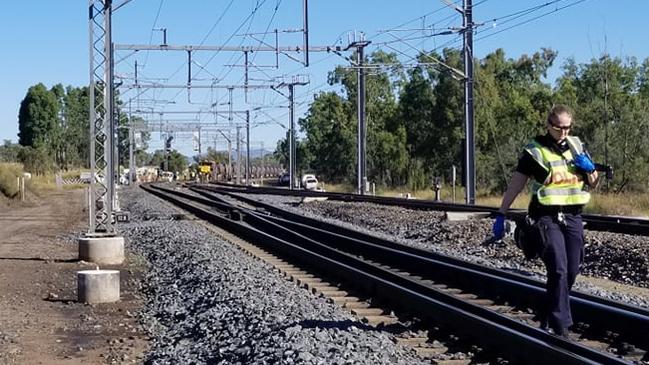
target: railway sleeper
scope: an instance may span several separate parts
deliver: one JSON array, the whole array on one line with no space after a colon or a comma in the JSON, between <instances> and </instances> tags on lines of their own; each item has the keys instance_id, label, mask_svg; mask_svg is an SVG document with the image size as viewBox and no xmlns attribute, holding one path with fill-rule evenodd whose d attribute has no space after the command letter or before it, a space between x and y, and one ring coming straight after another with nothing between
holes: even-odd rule
<instances>
[{"instance_id":1,"label":"railway sleeper","mask_svg":"<svg viewBox=\"0 0 649 365\"><path fill-rule=\"evenodd\" d=\"M385 326L398 323L398 318L392 316L382 315L366 315L368 316L363 316L361 320L365 323L371 326L377 327L381 326Z\"/></svg>"},{"instance_id":2,"label":"railway sleeper","mask_svg":"<svg viewBox=\"0 0 649 365\"><path fill-rule=\"evenodd\" d=\"M383 309L379 308L373 308L369 307L367 308L355 308L351 309L351 313L357 316L376 316L384 314L385 312Z\"/></svg>"},{"instance_id":3,"label":"railway sleeper","mask_svg":"<svg viewBox=\"0 0 649 365\"><path fill-rule=\"evenodd\" d=\"M379 308L372 308L370 304L365 302L338 287L322 281L311 274L290 264L274 255L249 244L235 236L228 234L218 234L223 238L238 245L244 251L270 264L292 280L296 277L300 277L295 282L305 282L306 286L311 292L326 297L329 301L347 308L355 315L361 317L361 321L372 326L386 326L398 323L400 319L393 315L384 315L385 311ZM461 289L427 280L415 275L411 276L407 273L399 271L398 274L409 275L412 279L424 282L439 290L477 304L489 307L500 312L509 312L508 315L527 323L534 323L535 314L528 312L511 312L513 308L505 305L496 305L492 300L479 298L476 294L463 292ZM617 353L631 361L647 361L647 351L635 349L626 351L620 350L614 345L595 340L580 339L578 334L570 333L571 338L583 345L602 351ZM416 348L417 353L434 355L447 352L434 347L430 347L420 343ZM433 363L450 365L471 363L471 359L434 359ZM386 265L378 265L386 269L392 269ZM307 284L305 279L313 280ZM314 280L320 280L317 286ZM300 275L310 275L308 277Z\"/></svg>"},{"instance_id":4,"label":"railway sleeper","mask_svg":"<svg viewBox=\"0 0 649 365\"><path fill-rule=\"evenodd\" d=\"M412 348L416 351L415 352L421 357L425 357L428 358L439 355L444 354L448 352L448 348L446 347L427 347L417 346Z\"/></svg>"},{"instance_id":5,"label":"railway sleeper","mask_svg":"<svg viewBox=\"0 0 649 365\"><path fill-rule=\"evenodd\" d=\"M470 359L435 359L431 362L436 365L467 365L471 364L472 360Z\"/></svg>"},{"instance_id":6,"label":"railway sleeper","mask_svg":"<svg viewBox=\"0 0 649 365\"><path fill-rule=\"evenodd\" d=\"M372 306L368 303L363 301L352 301L348 302L344 302L343 307L351 310L356 309L360 309L369 308Z\"/></svg>"}]
</instances>

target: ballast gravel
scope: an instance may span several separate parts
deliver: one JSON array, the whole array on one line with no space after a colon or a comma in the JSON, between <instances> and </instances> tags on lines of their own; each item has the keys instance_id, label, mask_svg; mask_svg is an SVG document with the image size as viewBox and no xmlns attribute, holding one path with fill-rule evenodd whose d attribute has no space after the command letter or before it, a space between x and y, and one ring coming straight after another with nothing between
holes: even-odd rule
<instances>
[{"instance_id":1,"label":"ballast gravel","mask_svg":"<svg viewBox=\"0 0 649 365\"><path fill-rule=\"evenodd\" d=\"M218 238L202 224L187 220L178 220L177 212L167 204L136 187L121 191L124 208L131 213L131 222L118 225L126 240L128 249L145 258L150 269L143 280L142 293L145 304L138 316L151 337L151 348L144 362L148 364L427 364L411 350L396 344L393 334L369 327L359 322L350 314L284 279L269 266L244 254L232 245Z\"/></svg>"},{"instance_id":2,"label":"ballast gravel","mask_svg":"<svg viewBox=\"0 0 649 365\"><path fill-rule=\"evenodd\" d=\"M464 221L447 221L444 212L420 210L361 202L317 201L302 203L299 197L257 194L241 194L249 198L256 199L300 214L357 230L410 246L439 253L487 266L494 267L545 280L545 268L540 260L528 261L514 244L511 237L506 237L501 245L490 243L492 219L471 219ZM582 274L644 288L649 288L649 237L590 231L585 231L585 253ZM579 279L574 287L581 291L613 300L649 308L649 298L610 291Z\"/></svg>"}]
</instances>

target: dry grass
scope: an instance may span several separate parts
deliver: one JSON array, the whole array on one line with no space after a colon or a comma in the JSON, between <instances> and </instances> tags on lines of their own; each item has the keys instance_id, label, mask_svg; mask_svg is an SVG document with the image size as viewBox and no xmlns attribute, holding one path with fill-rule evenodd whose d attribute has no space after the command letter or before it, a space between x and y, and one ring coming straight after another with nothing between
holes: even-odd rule
<instances>
[{"instance_id":1,"label":"dry grass","mask_svg":"<svg viewBox=\"0 0 649 365\"><path fill-rule=\"evenodd\" d=\"M12 198L18 195L19 191L17 180L18 177L23 175L23 168L22 164L12 163L0 163L0 193L8 198Z\"/></svg>"},{"instance_id":2,"label":"dry grass","mask_svg":"<svg viewBox=\"0 0 649 365\"><path fill-rule=\"evenodd\" d=\"M24 170L22 164L10 163L0 163L0 194L8 198L13 199L18 198L19 192L17 178L23 176ZM32 175L32 179L25 179L25 190L33 195L40 196L48 192L62 188L56 184L56 179L54 174L48 174L46 175ZM66 190L85 188L85 184L72 184L61 186ZM79 177L80 170L70 171L63 174L64 178Z\"/></svg>"},{"instance_id":3,"label":"dry grass","mask_svg":"<svg viewBox=\"0 0 649 365\"><path fill-rule=\"evenodd\" d=\"M629 193L617 195L593 193L590 203L585 208L585 212L589 213L600 214L649 217L649 193ZM432 200L436 197L434 191L430 189L415 191L411 191L404 187L399 188L377 189L376 195L390 197L405 196L408 192L413 197L419 199ZM502 199L502 195L480 195L476 197L476 204L486 206L499 207ZM347 184L326 184L325 189L330 192L338 192L351 193L356 191L355 187ZM512 208L526 209L529 203L529 194L521 192L512 205ZM443 188L441 192L441 199L446 202L453 202L453 195L450 188ZM455 198L455 203L464 203L464 189L460 187L456 189Z\"/></svg>"},{"instance_id":4,"label":"dry grass","mask_svg":"<svg viewBox=\"0 0 649 365\"><path fill-rule=\"evenodd\" d=\"M89 170L87 169L72 169L65 171L61 171L60 174L63 179L68 179L79 178L82 172L89 172Z\"/></svg>"},{"instance_id":5,"label":"dry grass","mask_svg":"<svg viewBox=\"0 0 649 365\"><path fill-rule=\"evenodd\" d=\"M649 217L649 193L627 193L623 194L592 194L591 201L584 210L589 213L595 213L613 215L636 216Z\"/></svg>"}]
</instances>

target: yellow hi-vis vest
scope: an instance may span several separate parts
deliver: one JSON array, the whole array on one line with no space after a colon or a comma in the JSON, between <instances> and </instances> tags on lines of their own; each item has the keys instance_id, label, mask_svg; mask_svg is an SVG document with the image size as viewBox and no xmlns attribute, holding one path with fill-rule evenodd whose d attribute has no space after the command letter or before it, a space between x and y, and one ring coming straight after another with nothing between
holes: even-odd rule
<instances>
[{"instance_id":1,"label":"yellow hi-vis vest","mask_svg":"<svg viewBox=\"0 0 649 365\"><path fill-rule=\"evenodd\" d=\"M578 173L572 163L573 159L573 154L579 154L583 152L582 144L578 137L567 136L567 141L570 148L561 155L533 140L525 147L525 151L530 154L537 163L549 172L549 181L546 185L533 180L531 186L531 194L536 195L540 204L545 205L555 205L559 206L572 205L585 205L590 199L590 194L583 190L584 183L582 174Z\"/></svg>"}]
</instances>

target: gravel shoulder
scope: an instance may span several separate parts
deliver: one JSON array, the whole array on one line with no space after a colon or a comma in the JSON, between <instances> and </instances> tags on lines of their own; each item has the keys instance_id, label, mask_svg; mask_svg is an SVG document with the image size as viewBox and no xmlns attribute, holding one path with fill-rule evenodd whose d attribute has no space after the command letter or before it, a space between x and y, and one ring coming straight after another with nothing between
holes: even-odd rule
<instances>
[{"instance_id":1,"label":"gravel shoulder","mask_svg":"<svg viewBox=\"0 0 649 365\"><path fill-rule=\"evenodd\" d=\"M127 265L115 268L122 270L122 302L92 306L76 303L76 271L96 267L87 263L77 261L77 236L87 229L87 213L84 209L84 190L58 190L46 194L42 199L32 199L27 205L13 204L0 206L0 309L0 364L109 364L130 363L146 349L146 342L140 334L136 321L132 316L139 304L136 294L135 279L144 268L133 258L129 257Z\"/></svg>"},{"instance_id":2,"label":"gravel shoulder","mask_svg":"<svg viewBox=\"0 0 649 365\"><path fill-rule=\"evenodd\" d=\"M231 244L218 238L202 223L186 220L172 222L173 216L177 211L169 205L139 189L133 189L123 192L124 201L133 203L125 208L131 212L132 222L121 226L129 248L142 255L152 268L143 278L142 293L145 305L138 316L152 340L151 349L144 362L148 364L178 364L182 363L237 364L303 363L308 364L411 364L430 363L422 360L410 349L397 345L393 334L364 325L348 312L283 278L270 266L248 256Z\"/></svg>"}]
</instances>

